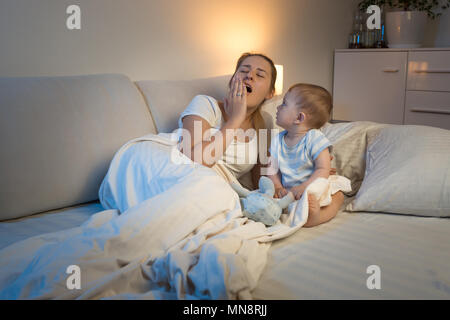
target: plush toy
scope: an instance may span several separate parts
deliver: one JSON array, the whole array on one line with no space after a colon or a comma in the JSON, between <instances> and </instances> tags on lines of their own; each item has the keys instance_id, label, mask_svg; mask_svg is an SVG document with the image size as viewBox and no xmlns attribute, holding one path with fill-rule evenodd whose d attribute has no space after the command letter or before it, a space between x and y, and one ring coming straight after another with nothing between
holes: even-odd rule
<instances>
[{"instance_id":1,"label":"plush toy","mask_svg":"<svg viewBox=\"0 0 450 320\"><path fill-rule=\"evenodd\" d=\"M243 215L255 221L264 223L265 225L270 226L276 224L280 217L283 209L287 207L292 202L295 200L294 195L290 192L281 199L275 199L273 198L275 191L273 183L268 177L262 176L259 181L259 189L254 191L250 191L235 183L231 183L232 188L236 191L241 198L241 206L243 211Z\"/></svg>"}]
</instances>

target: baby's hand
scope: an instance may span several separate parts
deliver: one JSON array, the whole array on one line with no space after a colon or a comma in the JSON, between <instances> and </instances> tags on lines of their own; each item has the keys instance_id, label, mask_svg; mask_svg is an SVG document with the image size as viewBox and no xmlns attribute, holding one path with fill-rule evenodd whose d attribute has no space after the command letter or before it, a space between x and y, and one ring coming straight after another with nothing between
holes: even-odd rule
<instances>
[{"instance_id":1,"label":"baby's hand","mask_svg":"<svg viewBox=\"0 0 450 320\"><path fill-rule=\"evenodd\" d=\"M330 172L329 175L336 175L337 173L337 172L336 168L330 168ZM332 161L334 157L330 154L330 162Z\"/></svg>"},{"instance_id":2,"label":"baby's hand","mask_svg":"<svg viewBox=\"0 0 450 320\"><path fill-rule=\"evenodd\" d=\"M274 199L275 198L282 198L289 193L288 192L284 187L279 187L275 189Z\"/></svg>"},{"instance_id":3,"label":"baby's hand","mask_svg":"<svg viewBox=\"0 0 450 320\"><path fill-rule=\"evenodd\" d=\"M295 198L295 200L299 200L301 197L304 191L304 188L300 185L296 186L295 186L290 189L290 190L293 194Z\"/></svg>"}]
</instances>

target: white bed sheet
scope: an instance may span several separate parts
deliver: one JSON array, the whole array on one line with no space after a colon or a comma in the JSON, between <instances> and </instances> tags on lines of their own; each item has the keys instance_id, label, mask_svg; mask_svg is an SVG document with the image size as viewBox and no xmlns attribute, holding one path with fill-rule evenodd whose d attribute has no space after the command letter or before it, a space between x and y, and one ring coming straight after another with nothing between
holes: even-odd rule
<instances>
[{"instance_id":1,"label":"white bed sheet","mask_svg":"<svg viewBox=\"0 0 450 320\"><path fill-rule=\"evenodd\" d=\"M353 213L341 211L331 222L312 228L303 228L290 237L274 242L270 248L267 265L256 288L252 293L254 299L450 299L450 218L443 218L410 216L381 213ZM366 273L369 265L376 265L380 267L381 289L368 289L366 282L370 274Z\"/></svg>"},{"instance_id":2,"label":"white bed sheet","mask_svg":"<svg viewBox=\"0 0 450 320\"><path fill-rule=\"evenodd\" d=\"M104 210L100 203L98 201L46 212L22 218L0 222L0 249L1 249L11 244L33 236L68 229L79 226L86 221L94 214Z\"/></svg>"},{"instance_id":3,"label":"white bed sheet","mask_svg":"<svg viewBox=\"0 0 450 320\"><path fill-rule=\"evenodd\" d=\"M336 218L325 224L312 228L303 228L289 237L274 242L269 251L268 262L253 295L253 299L450 299L450 219L412 216L378 213L352 213L341 211ZM25 218L0 223L0 248L29 237L44 233L67 229L80 225L95 213L104 210L98 202L48 212ZM366 280L371 275L365 272L369 265L379 265L381 273L381 289L367 289Z\"/></svg>"}]
</instances>

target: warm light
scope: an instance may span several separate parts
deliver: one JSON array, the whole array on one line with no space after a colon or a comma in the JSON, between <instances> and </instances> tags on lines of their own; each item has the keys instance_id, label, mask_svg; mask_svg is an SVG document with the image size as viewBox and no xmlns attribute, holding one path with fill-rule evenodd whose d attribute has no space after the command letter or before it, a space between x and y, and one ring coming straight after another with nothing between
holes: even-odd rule
<instances>
[{"instance_id":1,"label":"warm light","mask_svg":"<svg viewBox=\"0 0 450 320\"><path fill-rule=\"evenodd\" d=\"M275 85L275 95L281 95L283 92L283 65L275 65L277 72L277 77Z\"/></svg>"}]
</instances>

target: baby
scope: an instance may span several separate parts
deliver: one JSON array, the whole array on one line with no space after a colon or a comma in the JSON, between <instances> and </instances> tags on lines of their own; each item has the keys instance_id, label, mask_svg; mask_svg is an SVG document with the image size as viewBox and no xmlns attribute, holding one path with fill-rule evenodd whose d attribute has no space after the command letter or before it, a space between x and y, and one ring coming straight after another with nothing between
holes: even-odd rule
<instances>
[{"instance_id":1,"label":"baby","mask_svg":"<svg viewBox=\"0 0 450 320\"><path fill-rule=\"evenodd\" d=\"M267 176L273 181L275 188L275 198L281 198L291 190L296 200L300 199L306 187L319 177L328 178L330 174L331 160L329 151L330 143L319 129L329 120L332 108L332 99L330 93L325 89L319 86L310 84L296 84L291 87L286 94L281 105L277 107L276 124L285 129L272 140L270 148L271 162L271 167L275 169L275 174ZM337 213L344 200L343 192L339 192L332 196L332 202L327 206L321 208L317 199L312 195L308 196L309 211L308 220L305 226L314 226L332 219Z\"/></svg>"}]
</instances>

